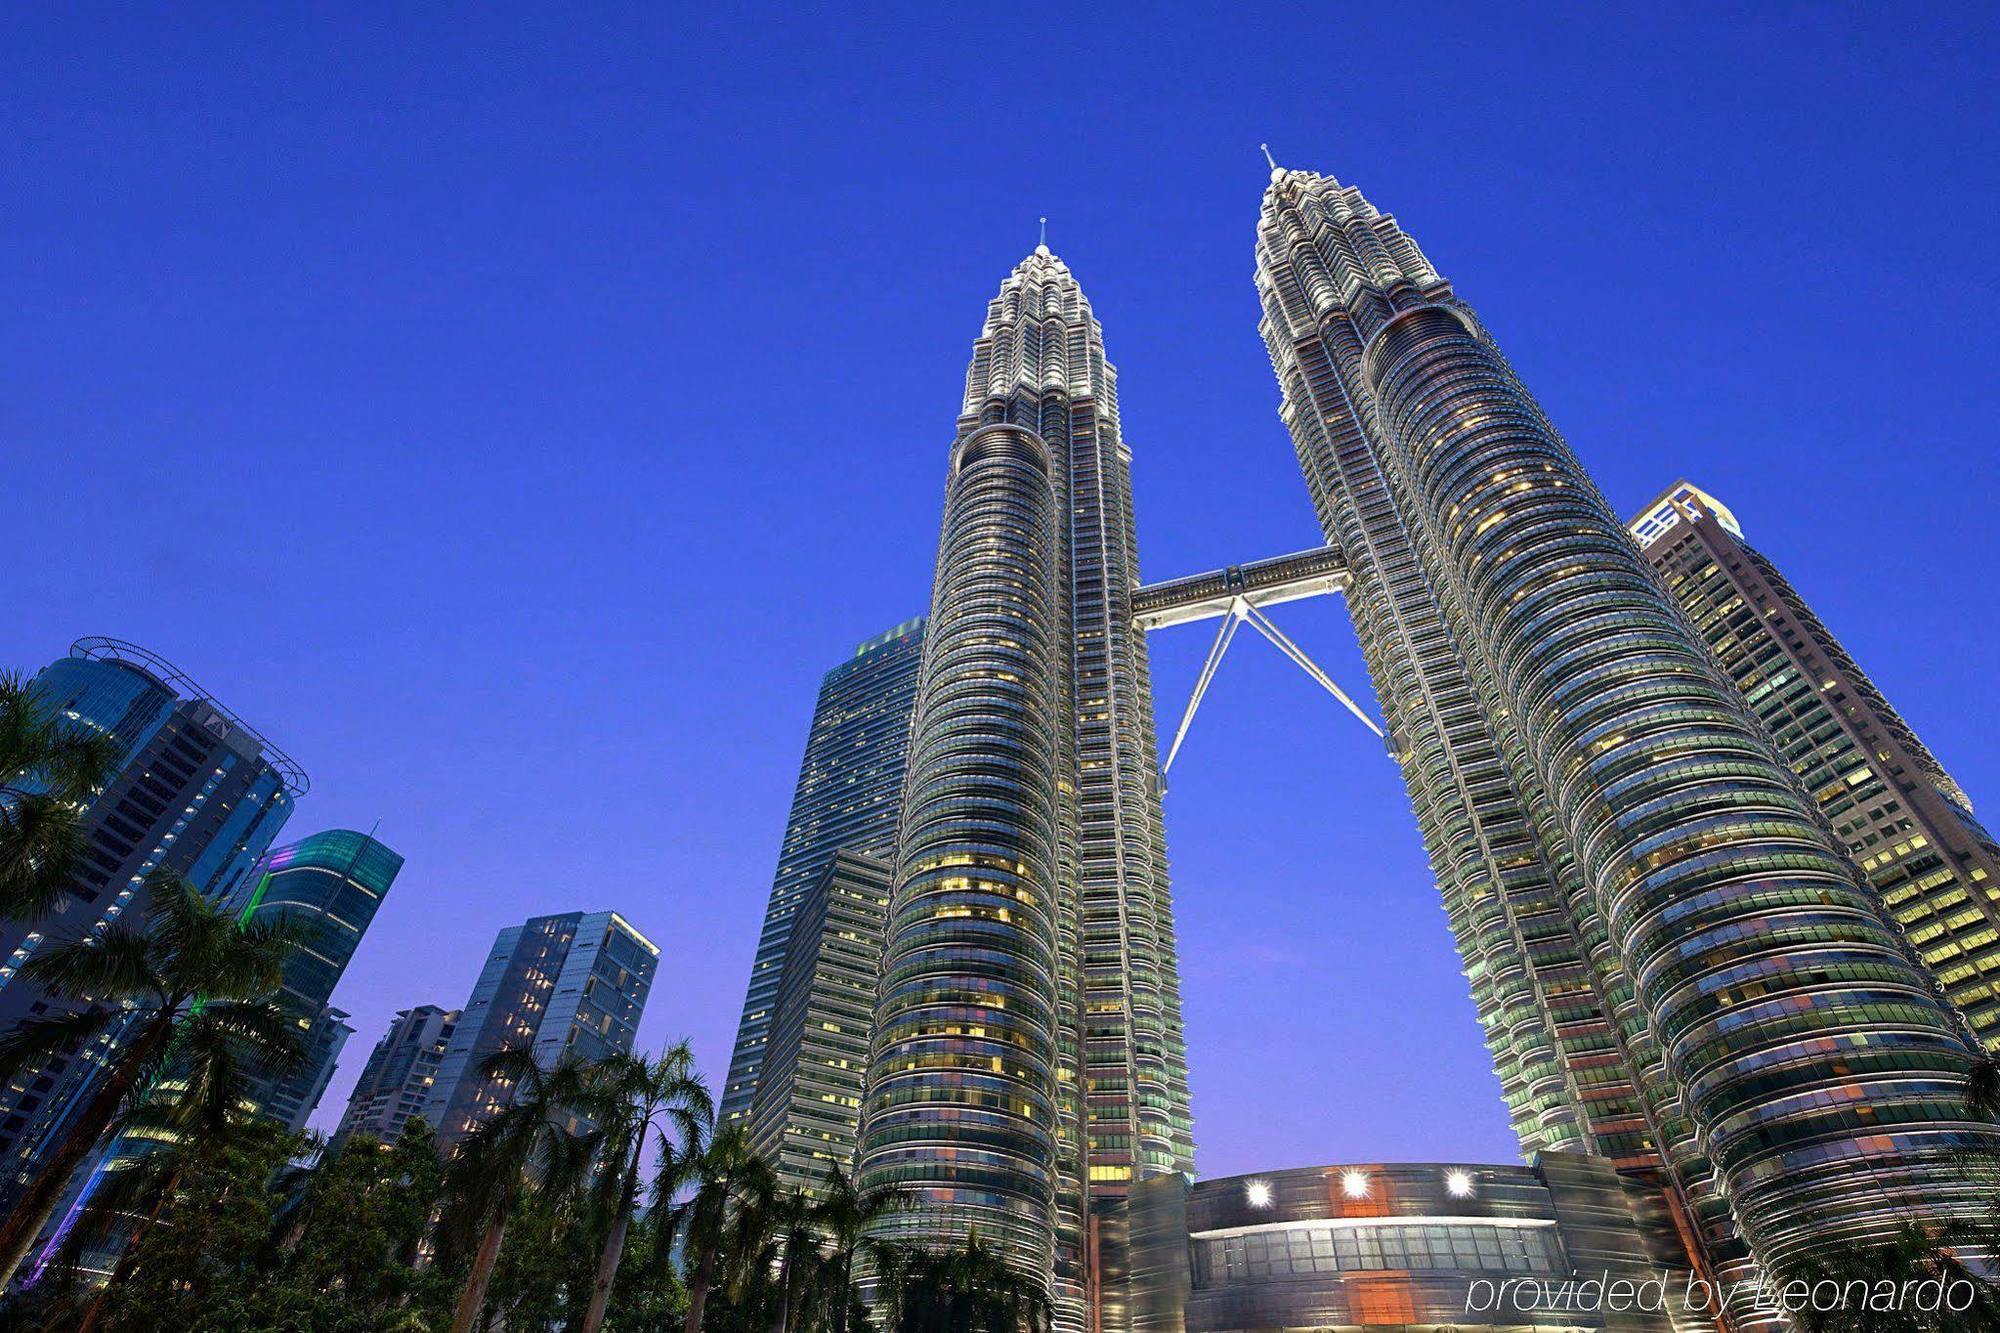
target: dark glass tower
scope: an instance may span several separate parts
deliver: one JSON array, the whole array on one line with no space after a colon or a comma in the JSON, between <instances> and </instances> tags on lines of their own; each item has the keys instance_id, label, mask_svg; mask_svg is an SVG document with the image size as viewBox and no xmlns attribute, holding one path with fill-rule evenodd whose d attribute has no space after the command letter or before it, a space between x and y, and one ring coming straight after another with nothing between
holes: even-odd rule
<instances>
[{"instance_id":1,"label":"dark glass tower","mask_svg":"<svg viewBox=\"0 0 2000 1333\"><path fill-rule=\"evenodd\" d=\"M165 659L122 640L81 639L69 655L38 672L32 688L69 725L111 735L121 754L111 778L83 813L82 833L89 853L57 911L39 922L0 922L0 1029L28 1016L52 1014L69 1006L17 977L19 967L45 942L86 935L125 915L143 916L147 901L146 878L155 868L176 871L212 897L226 895L268 848L306 789L306 775L289 758ZM115 1032L88 1049L74 1050L18 1070L0 1090L0 1201L34 1170L41 1145L70 1114L117 1040Z\"/></svg>"},{"instance_id":2,"label":"dark glass tower","mask_svg":"<svg viewBox=\"0 0 2000 1333\"><path fill-rule=\"evenodd\" d=\"M1701 490L1682 481L1630 524L1645 554L1768 729L1785 758L1939 981L1990 1051L2000 1047L2000 845L1975 817L1965 793L1770 560L1747 542L1731 510Z\"/></svg>"},{"instance_id":3,"label":"dark glass tower","mask_svg":"<svg viewBox=\"0 0 2000 1333\"><path fill-rule=\"evenodd\" d=\"M333 991L403 864L403 857L369 834L335 828L268 852L246 878L238 902L242 920L281 924L298 941L285 960L279 997L308 1036L309 1058L292 1074L255 1077L250 1094L264 1114L296 1130L303 1127L330 1079L341 1047L352 1030L343 1021L348 1015L329 1006Z\"/></svg>"},{"instance_id":4,"label":"dark glass tower","mask_svg":"<svg viewBox=\"0 0 2000 1333\"><path fill-rule=\"evenodd\" d=\"M886 858L892 854L925 622L915 618L862 643L850 658L827 672L821 684L719 1110L724 1123L749 1119L783 981L795 914L841 848Z\"/></svg>"},{"instance_id":5,"label":"dark glass tower","mask_svg":"<svg viewBox=\"0 0 2000 1333\"><path fill-rule=\"evenodd\" d=\"M1724 1199L1737 1232L1768 1267L1815 1246L1884 1238L1905 1220L1941 1221L1978 1211L1976 1191L1952 1158L1962 1148L1994 1146L1994 1129L1962 1118L1966 1074L1978 1050L1727 676L1479 322L1396 223L1332 177L1274 169L1259 227L1257 281L1285 419L1329 541L1344 548L1353 574L1350 606L1474 985L1499 991L1481 1007L1504 1079L1515 1070L1516 1125L1595 1135L1600 1121L1582 1055L1603 1051L1605 1077L1666 1160L1694 1213ZM1568 1018L1597 1035L1579 1045Z\"/></svg>"},{"instance_id":6,"label":"dark glass tower","mask_svg":"<svg viewBox=\"0 0 2000 1333\"><path fill-rule=\"evenodd\" d=\"M890 918L861 1160L865 1177L915 1188L925 1204L888 1228L944 1244L972 1230L1004 1240L1008 1259L1050 1284L1062 1325L1124 1326L1123 1199L1137 1178L1192 1169L1191 1125L1146 644L1131 620L1130 592L1139 582L1128 451L1120 435L1115 370L1105 356L1102 331L1070 269L1042 246L1004 280L974 348L950 468Z\"/></svg>"}]
</instances>

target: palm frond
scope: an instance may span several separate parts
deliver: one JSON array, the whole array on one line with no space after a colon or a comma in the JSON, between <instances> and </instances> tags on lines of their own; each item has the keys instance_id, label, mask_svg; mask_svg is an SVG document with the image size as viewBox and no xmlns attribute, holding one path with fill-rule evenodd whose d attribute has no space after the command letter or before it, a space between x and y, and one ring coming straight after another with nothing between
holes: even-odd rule
<instances>
[{"instance_id":1,"label":"palm frond","mask_svg":"<svg viewBox=\"0 0 2000 1333\"><path fill-rule=\"evenodd\" d=\"M59 797L43 793L19 794L0 807L0 918L35 921L52 913L69 893L71 881L89 848L74 807Z\"/></svg>"},{"instance_id":2,"label":"palm frond","mask_svg":"<svg viewBox=\"0 0 2000 1333\"><path fill-rule=\"evenodd\" d=\"M1984 1120L2000 1120L2000 1060L1989 1053L1982 1053L1970 1069L1965 1097L1967 1114L1972 1117Z\"/></svg>"},{"instance_id":3,"label":"palm frond","mask_svg":"<svg viewBox=\"0 0 2000 1333\"><path fill-rule=\"evenodd\" d=\"M123 1020L126 1011L103 1005L92 1005L86 1009L21 1019L0 1036L0 1078L8 1077L32 1061L61 1052L104 1032Z\"/></svg>"},{"instance_id":4,"label":"palm frond","mask_svg":"<svg viewBox=\"0 0 2000 1333\"><path fill-rule=\"evenodd\" d=\"M308 1051L296 1017L284 1007L269 1000L218 1000L209 1002L187 1021L190 1034L199 1033L208 1041L233 1043L239 1057L246 1059L264 1074L280 1074L294 1071L302 1065Z\"/></svg>"},{"instance_id":5,"label":"palm frond","mask_svg":"<svg viewBox=\"0 0 2000 1333\"><path fill-rule=\"evenodd\" d=\"M110 735L93 729L87 730L52 721L53 740L42 758L42 771L52 793L72 801L81 801L95 794L106 782L122 755L123 747Z\"/></svg>"},{"instance_id":6,"label":"palm frond","mask_svg":"<svg viewBox=\"0 0 2000 1333\"><path fill-rule=\"evenodd\" d=\"M154 970L151 946L145 934L120 921L97 932L44 945L21 967L19 975L61 997L90 1000L128 1000L157 1007L166 1000L164 980Z\"/></svg>"},{"instance_id":7,"label":"palm frond","mask_svg":"<svg viewBox=\"0 0 2000 1333\"><path fill-rule=\"evenodd\" d=\"M160 971L199 972L206 969L220 940L213 926L222 914L183 876L162 866L149 873L145 882L147 894L145 934L151 942Z\"/></svg>"},{"instance_id":8,"label":"palm frond","mask_svg":"<svg viewBox=\"0 0 2000 1333\"><path fill-rule=\"evenodd\" d=\"M211 926L215 946L207 967L206 994L243 999L260 998L277 989L282 981L284 960L300 943L300 929L293 923L281 920L254 920L238 923L231 920L225 912L218 911Z\"/></svg>"},{"instance_id":9,"label":"palm frond","mask_svg":"<svg viewBox=\"0 0 2000 1333\"><path fill-rule=\"evenodd\" d=\"M9 786L38 762L43 724L40 705L32 690L29 679L20 671L0 669L0 786Z\"/></svg>"},{"instance_id":10,"label":"palm frond","mask_svg":"<svg viewBox=\"0 0 2000 1333\"><path fill-rule=\"evenodd\" d=\"M534 1186L536 1192L560 1208L570 1209L583 1198L592 1180L602 1136L599 1132L573 1133L559 1130L542 1138L537 1159Z\"/></svg>"}]
</instances>

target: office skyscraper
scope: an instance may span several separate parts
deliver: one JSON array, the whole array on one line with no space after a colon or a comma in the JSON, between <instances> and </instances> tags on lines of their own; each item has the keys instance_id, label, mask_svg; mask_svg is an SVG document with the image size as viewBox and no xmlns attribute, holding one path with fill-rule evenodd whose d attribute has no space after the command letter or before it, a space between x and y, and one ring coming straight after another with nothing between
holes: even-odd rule
<instances>
[{"instance_id":1,"label":"office skyscraper","mask_svg":"<svg viewBox=\"0 0 2000 1333\"><path fill-rule=\"evenodd\" d=\"M83 936L124 915L144 916L148 874L162 868L184 875L202 892L221 897L269 847L308 785L302 769L165 658L123 641L90 637L35 676L34 693L70 725L111 735L121 755L105 788L85 809L81 831L88 850L85 862L55 913L37 922L0 922L0 1027L72 1007L18 978L18 969L45 942ZM34 1170L40 1145L71 1112L116 1040L115 1034L86 1049L72 1051L18 1070L0 1089L0 1198Z\"/></svg>"},{"instance_id":2,"label":"office skyscraper","mask_svg":"<svg viewBox=\"0 0 2000 1333\"><path fill-rule=\"evenodd\" d=\"M615 912L545 915L501 931L448 1042L423 1110L445 1148L453 1147L507 1104L512 1092L481 1073L482 1061L501 1050L531 1049L538 1064L548 1069L569 1053L587 1061L632 1051L638 1025L657 967L659 950Z\"/></svg>"},{"instance_id":3,"label":"office skyscraper","mask_svg":"<svg viewBox=\"0 0 2000 1333\"><path fill-rule=\"evenodd\" d=\"M851 1173L867 1065L892 866L883 859L843 849L837 852L798 905L772 1011L769 1038L749 1119L753 1147L778 1173L785 1186L818 1193L831 1166Z\"/></svg>"},{"instance_id":4,"label":"office skyscraper","mask_svg":"<svg viewBox=\"0 0 2000 1333\"><path fill-rule=\"evenodd\" d=\"M890 910L859 1162L864 1183L902 1185L917 1202L883 1223L889 1235L946 1244L977 1228L1017 1267L1050 1285L1062 1325L1080 1327L1089 1306L1106 1328L1124 1322L1123 1199L1136 1178L1191 1169L1191 1128L1146 650L1128 605L1138 575L1127 450L1120 436L1115 374L1090 306L1066 265L1041 246L1003 281L975 345L948 480Z\"/></svg>"},{"instance_id":5,"label":"office skyscraper","mask_svg":"<svg viewBox=\"0 0 2000 1333\"><path fill-rule=\"evenodd\" d=\"M245 878L235 897L242 920L283 925L298 942L285 959L279 999L294 1015L307 1040L308 1058L290 1074L254 1076L249 1095L266 1115L295 1130L304 1127L331 1077L341 1048L353 1030L345 1024L346 1013L329 1007L333 992L403 864L403 857L368 833L335 828L268 852Z\"/></svg>"},{"instance_id":6,"label":"office skyscraper","mask_svg":"<svg viewBox=\"0 0 2000 1333\"><path fill-rule=\"evenodd\" d=\"M1329 542L1343 548L1351 569L1350 606L1526 1147L1617 1129L1637 1112L1623 1158L1658 1147L1695 1213L1724 1198L1737 1232L1768 1268L1815 1246L1883 1239L1905 1220L1943 1221L1981 1207L1952 1154L1994 1144L1994 1129L1962 1117L1967 1072L1977 1052L1838 841L1769 746L1764 730L1480 323L1397 224L1333 178L1274 168L1258 229L1257 282L1285 419ZM1604 1086L1620 1116L1605 1123L1594 1096Z\"/></svg>"},{"instance_id":7,"label":"office skyscraper","mask_svg":"<svg viewBox=\"0 0 2000 1333\"><path fill-rule=\"evenodd\" d=\"M386 1143L396 1140L412 1116L421 1116L461 1011L425 1005L397 1012L388 1031L376 1044L361 1072L335 1134L338 1143L357 1133L366 1134Z\"/></svg>"},{"instance_id":8,"label":"office skyscraper","mask_svg":"<svg viewBox=\"0 0 2000 1333\"><path fill-rule=\"evenodd\" d=\"M1989 1050L2000 1050L2000 846L1974 817L1967 796L1772 563L1746 540L1732 512L1704 491L1681 481L1634 520L1630 527L1653 566L1775 738L1780 751L1940 982Z\"/></svg>"},{"instance_id":9,"label":"office skyscraper","mask_svg":"<svg viewBox=\"0 0 2000 1333\"><path fill-rule=\"evenodd\" d=\"M748 1121L757 1094L760 1073L782 982L794 915L841 848L879 857L892 854L924 625L921 618L904 622L860 644L852 656L826 673L821 685L752 970L719 1111L722 1122Z\"/></svg>"}]
</instances>

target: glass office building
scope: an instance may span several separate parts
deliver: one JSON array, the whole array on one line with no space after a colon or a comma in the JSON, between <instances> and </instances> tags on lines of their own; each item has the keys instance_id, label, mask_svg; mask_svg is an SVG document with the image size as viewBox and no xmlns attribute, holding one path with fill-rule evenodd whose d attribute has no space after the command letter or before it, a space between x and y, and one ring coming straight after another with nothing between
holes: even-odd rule
<instances>
[{"instance_id":1,"label":"glass office building","mask_svg":"<svg viewBox=\"0 0 2000 1333\"><path fill-rule=\"evenodd\" d=\"M279 1000L291 1011L308 1043L308 1059L291 1074L254 1077L250 1095L263 1113L295 1130L303 1127L331 1079L340 1050L353 1030L345 1024L346 1013L330 1008L331 997L345 969L403 865L403 857L370 834L334 828L268 852L244 879L235 903L243 920L282 926L297 940L284 962Z\"/></svg>"},{"instance_id":2,"label":"glass office building","mask_svg":"<svg viewBox=\"0 0 2000 1333\"><path fill-rule=\"evenodd\" d=\"M2000 1049L2000 845L1975 817L1967 796L1772 562L1747 542L1733 512L1706 492L1680 481L1630 524L1642 550L1767 728L1779 750L1929 967L1989 1050Z\"/></svg>"},{"instance_id":3,"label":"glass office building","mask_svg":"<svg viewBox=\"0 0 2000 1333\"><path fill-rule=\"evenodd\" d=\"M954 440L895 875L860 1160L864 1180L914 1189L921 1205L884 1222L884 1232L929 1243L951 1243L975 1228L1051 1291L1060 1327L1124 1326L1123 1198L1138 1179L1191 1170L1193 1146L1146 641L1132 621L1131 595L1139 576L1128 451L1119 426L1117 379L1091 306L1066 264L1041 245L1002 282L974 348Z\"/></svg>"},{"instance_id":4,"label":"glass office building","mask_svg":"<svg viewBox=\"0 0 2000 1333\"><path fill-rule=\"evenodd\" d=\"M1768 1269L1814 1247L1884 1239L1907 1221L1938 1223L1975 1214L1981 1205L1954 1154L1998 1145L1994 1128L1963 1117L1967 1073L1979 1053L1819 810L1771 749L1766 731L1478 320L1397 223L1333 177L1274 168L1259 223L1256 280L1285 420L1329 542L1343 549L1353 574L1349 603L1525 1147L1579 1141L1638 1170L1658 1152L1710 1263L1738 1263L1737 1236Z\"/></svg>"},{"instance_id":5,"label":"glass office building","mask_svg":"<svg viewBox=\"0 0 2000 1333\"><path fill-rule=\"evenodd\" d=\"M820 687L718 1112L723 1123L747 1122L758 1093L759 1078L785 972L795 915L842 848L873 856L892 856L925 624L920 617L902 623L861 643L848 658L825 674Z\"/></svg>"},{"instance_id":6,"label":"glass office building","mask_svg":"<svg viewBox=\"0 0 2000 1333\"><path fill-rule=\"evenodd\" d=\"M841 850L834 857L798 906L773 1008L769 1039L749 1120L753 1149L775 1168L783 1186L815 1195L823 1190L829 1169L852 1172L866 1074L892 866L882 858Z\"/></svg>"},{"instance_id":7,"label":"glass office building","mask_svg":"<svg viewBox=\"0 0 2000 1333\"><path fill-rule=\"evenodd\" d=\"M135 644L91 637L37 674L32 684L36 701L68 725L112 736L120 756L109 780L82 813L86 858L55 913L37 922L0 921L0 1027L70 1008L19 977L19 968L45 943L84 936L124 916L143 917L148 897L146 878L158 868L176 872L217 899L229 893L274 840L308 786L305 774L289 757L169 661ZM74 1049L16 1071L0 1089L0 1204L34 1174L44 1144L69 1119L119 1038L114 1031L87 1048Z\"/></svg>"},{"instance_id":8,"label":"glass office building","mask_svg":"<svg viewBox=\"0 0 2000 1333\"><path fill-rule=\"evenodd\" d=\"M446 1045L422 1112L436 1129L441 1146L452 1148L511 1101L512 1088L482 1073L484 1059L503 1050L531 1050L541 1067L551 1068L566 1055L589 1061L632 1051L638 1023L658 967L658 949L614 911L541 916L501 931Z\"/></svg>"}]
</instances>

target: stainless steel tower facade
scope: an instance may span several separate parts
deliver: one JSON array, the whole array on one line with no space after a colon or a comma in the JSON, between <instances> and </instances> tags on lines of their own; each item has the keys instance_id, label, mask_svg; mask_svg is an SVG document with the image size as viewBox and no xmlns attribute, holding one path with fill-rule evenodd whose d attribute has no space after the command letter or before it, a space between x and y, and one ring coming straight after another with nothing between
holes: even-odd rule
<instances>
[{"instance_id":1,"label":"stainless steel tower facade","mask_svg":"<svg viewBox=\"0 0 2000 1333\"><path fill-rule=\"evenodd\" d=\"M909 1202L884 1229L900 1237L937 1246L976 1230L998 1244L1010 1263L1046 1281L1056 1244L1058 975L1060 741L1056 724L1061 644L1055 594L1056 512L1047 447L1027 429L998 423L973 430L955 446L910 758L879 986L859 1169L868 1187L898 1186Z\"/></svg>"},{"instance_id":2,"label":"stainless steel tower facade","mask_svg":"<svg viewBox=\"0 0 2000 1333\"><path fill-rule=\"evenodd\" d=\"M1009 1259L1050 1282L1061 1324L1123 1326L1122 1201L1136 1179L1192 1169L1192 1139L1146 647L1129 605L1138 576L1128 453L1119 430L1115 375L1089 304L1065 263L1040 246L1002 284L974 350L951 468L903 815L860 1163L867 1180L920 1187L926 1208L889 1224L908 1236L945 1243L970 1229L1005 1238Z\"/></svg>"},{"instance_id":3,"label":"stainless steel tower facade","mask_svg":"<svg viewBox=\"0 0 2000 1333\"><path fill-rule=\"evenodd\" d=\"M1979 1206L1950 1154L1994 1133L1962 1118L1963 1089L1975 1049L1752 714L1477 319L1395 223L1330 176L1274 169L1259 225L1257 280L1285 418L1329 540L1344 548L1353 571L1350 606L1458 936L1523 1138L1611 1133L1595 1095L1607 1086L1636 1158L1659 1147L1695 1208L1719 1196L1757 1259L1779 1264L1809 1246L1885 1237L1903 1220L1968 1214Z\"/></svg>"}]
</instances>

